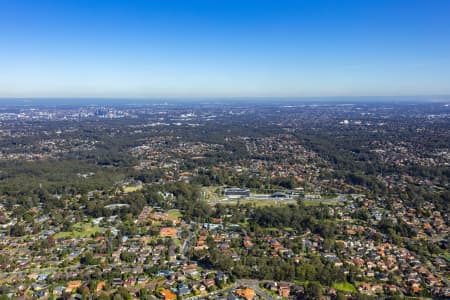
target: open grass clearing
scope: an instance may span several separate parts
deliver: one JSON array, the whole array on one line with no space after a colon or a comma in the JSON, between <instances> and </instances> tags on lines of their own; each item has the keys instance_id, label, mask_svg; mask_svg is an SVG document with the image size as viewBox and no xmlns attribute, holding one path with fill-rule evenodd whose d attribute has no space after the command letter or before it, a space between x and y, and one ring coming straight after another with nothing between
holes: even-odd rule
<instances>
[{"instance_id":1,"label":"open grass clearing","mask_svg":"<svg viewBox=\"0 0 450 300\"><path fill-rule=\"evenodd\" d=\"M354 285L350 283L346 282L342 283L339 283L335 282L337 283L333 283L332 287L338 290L345 292L352 292L352 293L357 291Z\"/></svg>"},{"instance_id":2,"label":"open grass clearing","mask_svg":"<svg viewBox=\"0 0 450 300\"><path fill-rule=\"evenodd\" d=\"M182 213L178 210L176 209L172 209L168 211L169 218L170 217L174 218L178 218L182 217Z\"/></svg>"},{"instance_id":3,"label":"open grass clearing","mask_svg":"<svg viewBox=\"0 0 450 300\"><path fill-rule=\"evenodd\" d=\"M306 206L318 206L322 204L324 205L328 205L333 206L342 205L342 203L337 201L318 200L305 200L301 202Z\"/></svg>"},{"instance_id":4,"label":"open grass clearing","mask_svg":"<svg viewBox=\"0 0 450 300\"><path fill-rule=\"evenodd\" d=\"M142 189L144 187L141 185L139 186L128 186L123 188L125 189L123 189L125 193L130 193L138 191Z\"/></svg>"},{"instance_id":5,"label":"open grass clearing","mask_svg":"<svg viewBox=\"0 0 450 300\"><path fill-rule=\"evenodd\" d=\"M73 225L72 226L70 231L56 233L54 237L56 239L64 239L81 238L85 238L90 237L94 234L101 231L101 228L98 226L94 226L90 223L77 223Z\"/></svg>"},{"instance_id":6,"label":"open grass clearing","mask_svg":"<svg viewBox=\"0 0 450 300\"><path fill-rule=\"evenodd\" d=\"M238 201L241 205L247 204L245 205L249 204L256 207L271 206L279 206L292 204L296 204L296 200L285 200L265 199L261 200L251 199L240 199L238 200L225 201L219 203L221 204L226 205L237 205Z\"/></svg>"}]
</instances>

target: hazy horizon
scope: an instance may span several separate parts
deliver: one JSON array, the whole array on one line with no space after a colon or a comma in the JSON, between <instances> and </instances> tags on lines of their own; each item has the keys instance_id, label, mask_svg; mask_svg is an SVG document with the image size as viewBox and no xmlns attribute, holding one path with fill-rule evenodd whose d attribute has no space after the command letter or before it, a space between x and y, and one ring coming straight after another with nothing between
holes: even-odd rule
<instances>
[{"instance_id":1,"label":"hazy horizon","mask_svg":"<svg viewBox=\"0 0 450 300\"><path fill-rule=\"evenodd\" d=\"M450 103L450 95L438 95L434 96L345 96L323 97L227 97L229 98L221 97L189 98L185 97L181 98L170 98L166 97L152 98L96 98L92 97L76 98L53 97L31 98L0 98L0 105L7 106L49 105L51 106L74 105L125 105L180 104L272 104L300 104L312 105L315 104L366 104L381 103L414 104L439 103L447 104Z\"/></svg>"},{"instance_id":2,"label":"hazy horizon","mask_svg":"<svg viewBox=\"0 0 450 300\"><path fill-rule=\"evenodd\" d=\"M450 94L450 20L446 12L450 11L450 3L423 1L379 1L370 3L357 1L316 1L312 3L291 1L169 1L162 3L143 1L25 1L0 1L0 63L2 70L0 77L0 98L27 97L88 98L162 98L294 97L365 96L390 95L394 96Z\"/></svg>"},{"instance_id":3,"label":"hazy horizon","mask_svg":"<svg viewBox=\"0 0 450 300\"><path fill-rule=\"evenodd\" d=\"M193 98L300 97L371 96L450 95L450 1L380 1L372 2L349 0L336 2L327 0L313 1L235 1L179 1L54 1L0 0L0 98L7 98Z\"/></svg>"}]
</instances>

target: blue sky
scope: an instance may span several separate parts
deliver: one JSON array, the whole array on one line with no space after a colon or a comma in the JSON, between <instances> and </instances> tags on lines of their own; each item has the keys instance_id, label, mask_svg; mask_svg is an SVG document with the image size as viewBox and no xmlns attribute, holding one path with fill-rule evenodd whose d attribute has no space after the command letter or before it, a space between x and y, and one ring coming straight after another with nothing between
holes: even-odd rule
<instances>
[{"instance_id":1,"label":"blue sky","mask_svg":"<svg viewBox=\"0 0 450 300\"><path fill-rule=\"evenodd\" d=\"M0 97L125 97L138 98L161 97L267 97L385 95L435 95L450 94L450 1L379 0L375 1L315 0L308 1L264 0L147 1L41 0L0 0Z\"/></svg>"}]
</instances>

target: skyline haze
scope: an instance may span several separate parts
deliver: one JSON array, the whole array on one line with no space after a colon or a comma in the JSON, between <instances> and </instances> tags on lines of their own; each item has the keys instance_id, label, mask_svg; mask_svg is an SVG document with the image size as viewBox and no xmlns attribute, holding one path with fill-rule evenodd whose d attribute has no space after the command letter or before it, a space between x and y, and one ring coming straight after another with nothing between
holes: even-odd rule
<instances>
[{"instance_id":1,"label":"skyline haze","mask_svg":"<svg viewBox=\"0 0 450 300\"><path fill-rule=\"evenodd\" d=\"M10 1L0 0L0 98L85 98L184 98L277 97L381 96L450 95L450 3L423 1L378 1L369 3L357 1L166 1L162 3L151 1Z\"/></svg>"}]
</instances>

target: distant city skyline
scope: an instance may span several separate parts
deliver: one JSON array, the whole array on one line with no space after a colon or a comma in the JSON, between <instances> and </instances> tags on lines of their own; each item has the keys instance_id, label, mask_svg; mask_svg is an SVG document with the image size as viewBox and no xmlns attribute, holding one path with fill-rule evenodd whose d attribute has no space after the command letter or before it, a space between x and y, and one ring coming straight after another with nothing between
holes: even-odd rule
<instances>
[{"instance_id":1,"label":"distant city skyline","mask_svg":"<svg viewBox=\"0 0 450 300\"><path fill-rule=\"evenodd\" d=\"M383 96L450 95L450 1L348 1L267 1L263 0L191 1L112 1L0 0L0 98L40 98L53 97L78 98L175 98L280 97Z\"/></svg>"}]
</instances>

